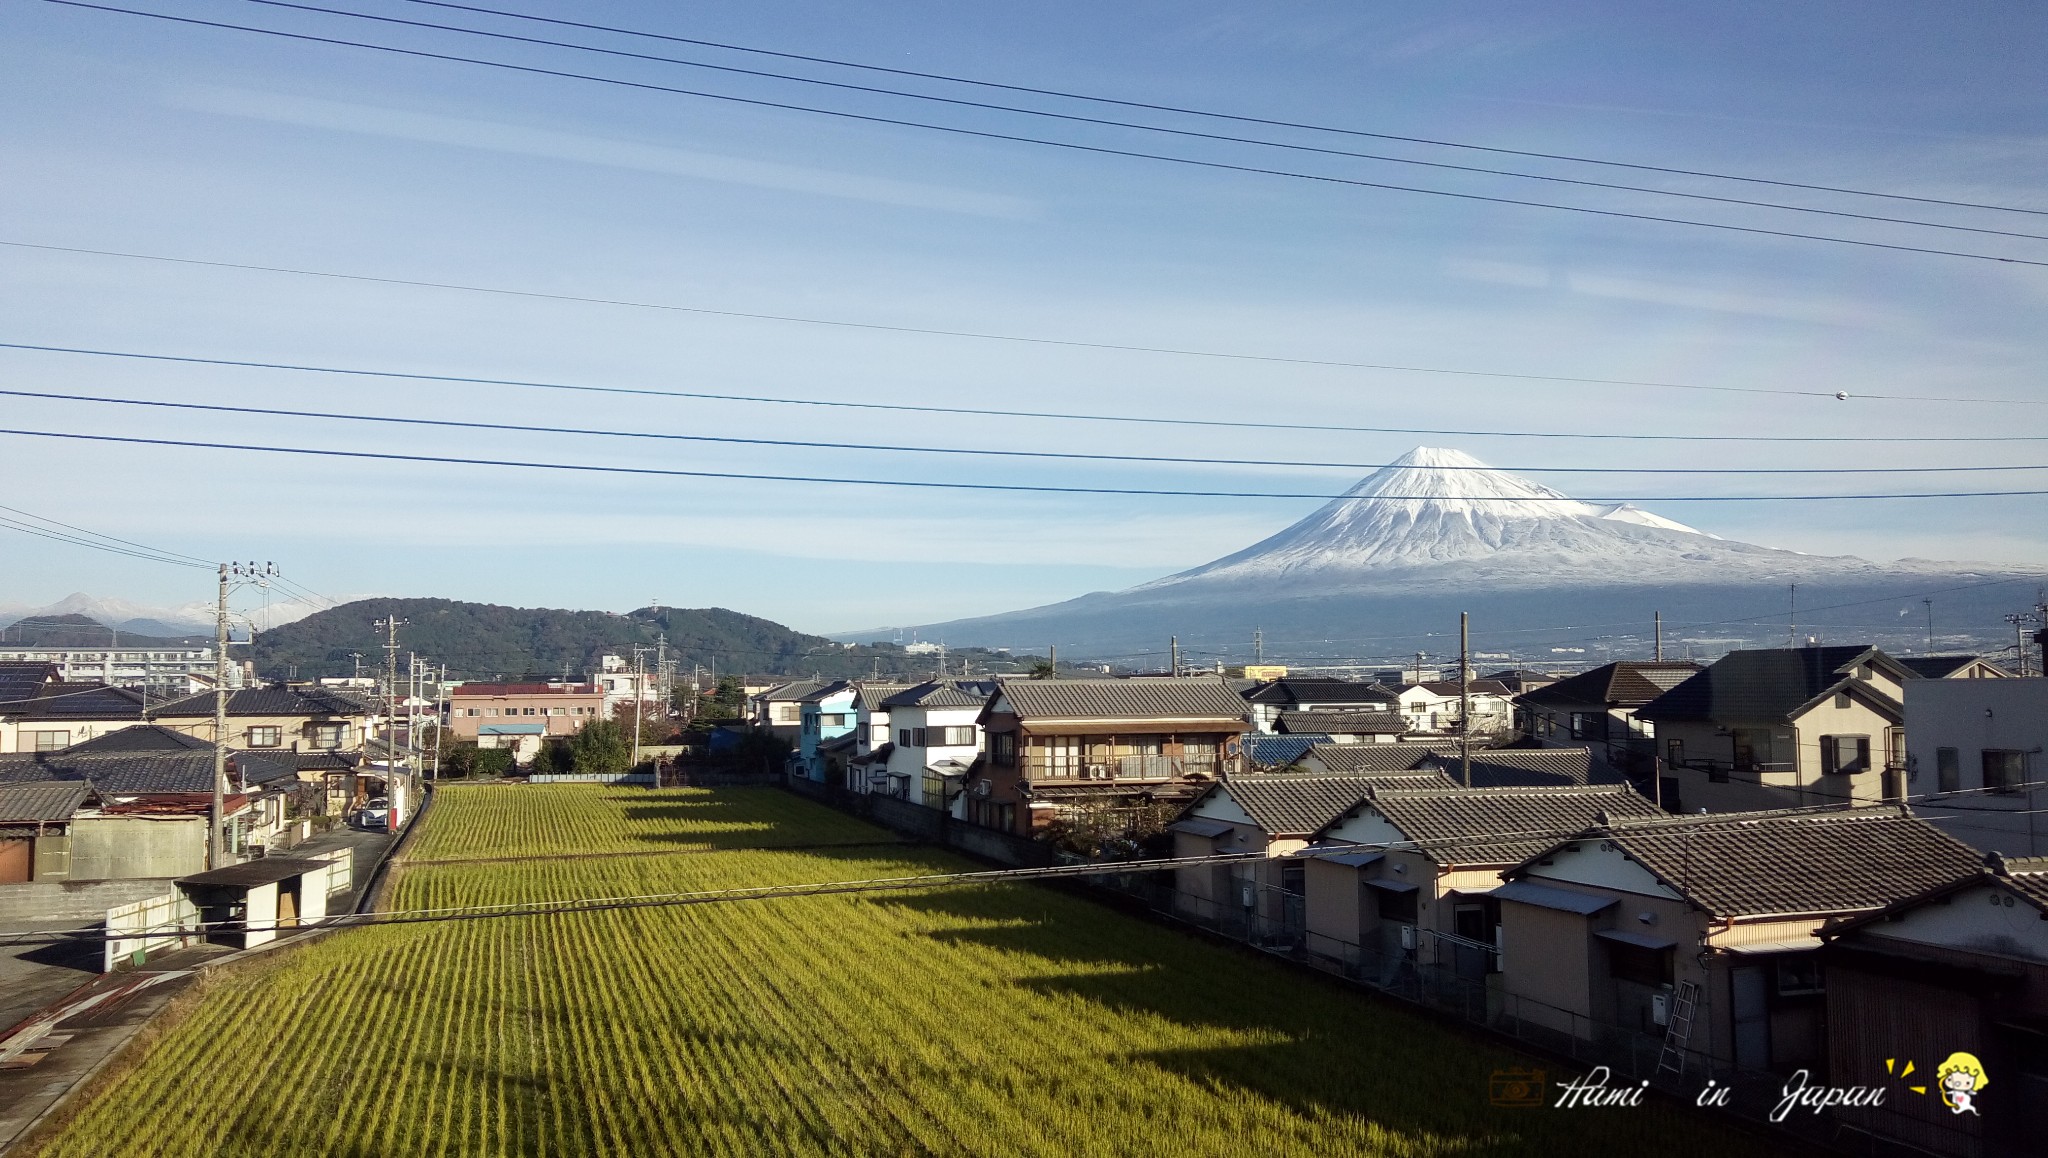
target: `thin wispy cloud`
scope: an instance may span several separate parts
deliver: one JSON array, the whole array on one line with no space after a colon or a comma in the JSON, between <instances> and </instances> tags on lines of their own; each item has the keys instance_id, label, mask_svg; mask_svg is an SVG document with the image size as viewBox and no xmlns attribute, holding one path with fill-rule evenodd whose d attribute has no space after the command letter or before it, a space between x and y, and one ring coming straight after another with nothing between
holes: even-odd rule
<instances>
[{"instance_id":1,"label":"thin wispy cloud","mask_svg":"<svg viewBox=\"0 0 2048 1158\"><path fill-rule=\"evenodd\" d=\"M640 172L897 207L989 218L1024 220L1040 215L1037 203L1014 196L625 141L512 124L315 98L220 87L194 86L175 90L168 99L177 108L251 120Z\"/></svg>"}]
</instances>

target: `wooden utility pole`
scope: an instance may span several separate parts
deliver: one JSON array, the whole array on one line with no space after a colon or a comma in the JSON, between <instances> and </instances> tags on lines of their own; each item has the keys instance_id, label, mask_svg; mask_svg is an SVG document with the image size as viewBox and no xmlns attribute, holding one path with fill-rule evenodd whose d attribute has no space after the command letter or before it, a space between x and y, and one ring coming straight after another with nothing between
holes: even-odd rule
<instances>
[{"instance_id":1,"label":"wooden utility pole","mask_svg":"<svg viewBox=\"0 0 2048 1158\"><path fill-rule=\"evenodd\" d=\"M208 868L215 869L223 867L223 831L227 757L226 738L226 702L228 675L228 604L230 567L223 563L219 566L216 617L216 656L213 742L215 746L213 787L208 838Z\"/></svg>"},{"instance_id":2,"label":"wooden utility pole","mask_svg":"<svg viewBox=\"0 0 2048 1158\"><path fill-rule=\"evenodd\" d=\"M1654 617L1654 634L1655 638L1654 649L1654 659L1660 662L1664 659L1663 644L1663 637L1661 623L1661 612L1655 612Z\"/></svg>"},{"instance_id":3,"label":"wooden utility pole","mask_svg":"<svg viewBox=\"0 0 2048 1158\"><path fill-rule=\"evenodd\" d=\"M1471 715L1469 649L1469 613L1460 612L1460 682L1461 694L1460 739L1461 781L1466 788L1472 787L1470 750L1471 728Z\"/></svg>"},{"instance_id":4,"label":"wooden utility pole","mask_svg":"<svg viewBox=\"0 0 2048 1158\"><path fill-rule=\"evenodd\" d=\"M396 636L397 628L409 622L391 615L383 619L373 621L373 626L385 630L387 637L384 647L387 653L387 668L385 686L386 716L386 810L388 831L397 831L402 771L397 755L396 740L397 701L396 660L398 648Z\"/></svg>"}]
</instances>

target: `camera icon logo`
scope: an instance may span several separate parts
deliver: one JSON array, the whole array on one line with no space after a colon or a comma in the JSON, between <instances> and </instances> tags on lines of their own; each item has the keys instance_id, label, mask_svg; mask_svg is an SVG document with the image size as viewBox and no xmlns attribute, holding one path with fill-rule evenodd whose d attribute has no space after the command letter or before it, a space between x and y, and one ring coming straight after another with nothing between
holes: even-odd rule
<instances>
[{"instance_id":1,"label":"camera icon logo","mask_svg":"<svg viewBox=\"0 0 2048 1158\"><path fill-rule=\"evenodd\" d=\"M1544 1070L1511 1068L1493 1071L1489 1077L1488 1100L1492 1106L1507 1108L1539 1108L1545 1104L1546 1074Z\"/></svg>"}]
</instances>

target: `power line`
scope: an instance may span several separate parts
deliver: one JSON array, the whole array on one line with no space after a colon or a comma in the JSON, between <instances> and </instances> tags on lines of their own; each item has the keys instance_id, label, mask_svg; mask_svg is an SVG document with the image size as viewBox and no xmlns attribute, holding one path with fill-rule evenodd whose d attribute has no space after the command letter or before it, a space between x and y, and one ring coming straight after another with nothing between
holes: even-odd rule
<instances>
[{"instance_id":1,"label":"power line","mask_svg":"<svg viewBox=\"0 0 2048 1158\"><path fill-rule=\"evenodd\" d=\"M20 429L0 429L0 435L171 447L225 450L429 464L508 467L520 469L641 476L990 492L1156 497L1374 501L1428 501L1604 503L1851 501L2048 496L2048 490L2021 490L1835 494L1590 496L1583 498L1532 499L1495 496L1417 495L1359 495L1298 492L1261 492L1065 486L769 474L596 464L558 463L251 444Z\"/></svg>"},{"instance_id":2,"label":"power line","mask_svg":"<svg viewBox=\"0 0 2048 1158\"><path fill-rule=\"evenodd\" d=\"M956 126L734 95L401 47L178 16L73 0L44 0L57 5L327 45L365 49L416 58L476 65L527 74L582 81L871 123L919 129L981 139L1023 143L1099 155L1142 159L1207 169L1301 180L1346 187L1410 193L1483 203L1547 209L1615 219L1679 225L1747 235L1822 242L1863 248L2048 268L2048 261L1699 220L1414 186L1187 157Z\"/></svg>"},{"instance_id":3,"label":"power line","mask_svg":"<svg viewBox=\"0 0 2048 1158\"><path fill-rule=\"evenodd\" d=\"M416 4L743 53L993 89L1183 115L1445 148L1640 171L1951 207L2048 216L2048 210L2042 210L1788 181L1484 145L1253 116L1101 96L1065 90L1019 85L787 52L606 25L559 19L436 0L407 0Z\"/></svg>"},{"instance_id":4,"label":"power line","mask_svg":"<svg viewBox=\"0 0 2048 1158\"><path fill-rule=\"evenodd\" d=\"M35 521L114 543L140 549L150 553L184 560L198 566L213 568L217 563L199 557L155 547L149 545L94 531L0 503L0 510L5 510Z\"/></svg>"},{"instance_id":5,"label":"power line","mask_svg":"<svg viewBox=\"0 0 2048 1158\"><path fill-rule=\"evenodd\" d=\"M533 380L433 374L32 344L0 342L0 348L110 358L473 385L491 385L618 395L918 413L1240 429L1479 437L1648 441L1806 443L1959 443L2048 441L2048 435L1940 436L1895 436L1689 435L1514 431L1209 420L1141 415L1112 415L797 398L631 387L620 387Z\"/></svg>"},{"instance_id":6,"label":"power line","mask_svg":"<svg viewBox=\"0 0 2048 1158\"><path fill-rule=\"evenodd\" d=\"M1222 458L946 447L779 439L486 422L387 415L331 412L1 389L0 396L262 416L510 432L771 447L975 457L998 457L1115 463L1382 470L1399 464L1384 463ZM1430 466L1427 470L1451 472L1496 471L1539 474L1758 476L1762 475L1878 475L2048 471L2048 463L1925 467L1892 466L1839 468L1820 467L1740 468L1480 466Z\"/></svg>"},{"instance_id":7,"label":"power line","mask_svg":"<svg viewBox=\"0 0 2048 1158\"><path fill-rule=\"evenodd\" d=\"M0 516L0 527L42 538L148 561L183 567L206 568L206 564L195 563L171 556L124 548L90 538L41 528L11 517Z\"/></svg>"},{"instance_id":8,"label":"power line","mask_svg":"<svg viewBox=\"0 0 2048 1158\"><path fill-rule=\"evenodd\" d=\"M1263 363L1589 385L1626 386L1814 398L1983 404L2040 404L2033 399L1963 398L1711 385L1647 380L1615 379L1356 362L1208 350L1109 343L752 312L504 288L35 243L0 239L0 246L185 265L606 306L904 334ZM1347 431L1422 434L1460 434L1524 437L1653 439L1671 441L1901 441L1887 438L1828 438L1741 436L1628 435L1587 433L1527 434L1520 432L1471 432L1408 428L1330 427L1287 424L1182 422L1186 424L1278 429L1339 429ZM1024 412L903 407L934 412L1036 417L1068 417ZM15 348L100 354L115 352L17 344ZM210 363L294 369L299 367L249 362ZM748 401L788 401L718 395L700 397ZM1171 422L1165 419L1130 418L1117 421ZM1984 441L1967 438L1952 441Z\"/></svg>"},{"instance_id":9,"label":"power line","mask_svg":"<svg viewBox=\"0 0 2048 1158\"><path fill-rule=\"evenodd\" d=\"M527 44L850 91L1090 125L1157 133L1171 136L1461 172L1848 219L2048 242L2047 235L1666 189L1347 150L1066 113L796 75L445 24L351 11L284 0L245 0L257 5ZM516 18L518 14L496 13Z\"/></svg>"}]
</instances>

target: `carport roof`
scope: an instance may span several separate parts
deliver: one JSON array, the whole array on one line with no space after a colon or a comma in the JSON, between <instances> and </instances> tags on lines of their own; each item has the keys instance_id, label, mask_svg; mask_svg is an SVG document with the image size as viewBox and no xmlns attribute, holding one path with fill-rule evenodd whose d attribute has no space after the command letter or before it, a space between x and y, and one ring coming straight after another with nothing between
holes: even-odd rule
<instances>
[{"instance_id":1,"label":"carport roof","mask_svg":"<svg viewBox=\"0 0 2048 1158\"><path fill-rule=\"evenodd\" d=\"M282 857L273 858L267 857L176 879L175 883L182 885L251 888L284 880L326 867L326 862Z\"/></svg>"}]
</instances>

